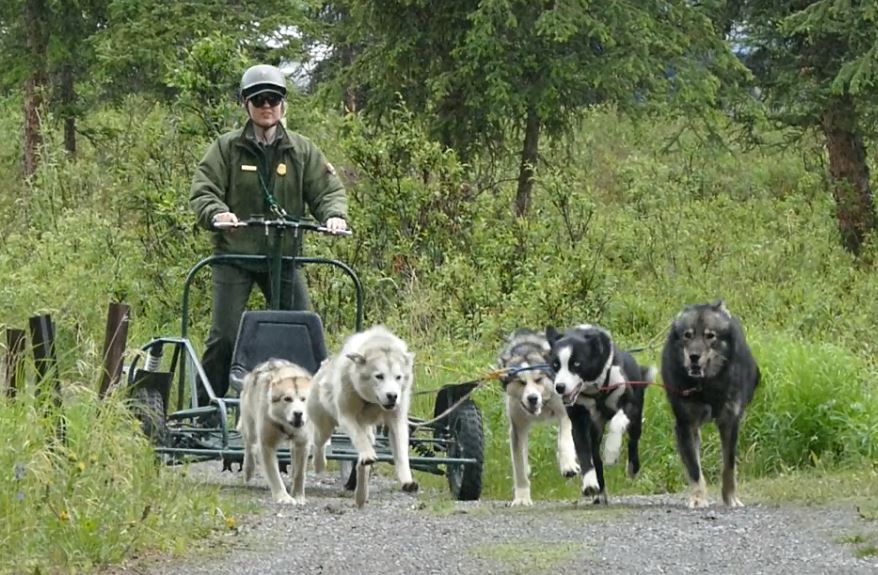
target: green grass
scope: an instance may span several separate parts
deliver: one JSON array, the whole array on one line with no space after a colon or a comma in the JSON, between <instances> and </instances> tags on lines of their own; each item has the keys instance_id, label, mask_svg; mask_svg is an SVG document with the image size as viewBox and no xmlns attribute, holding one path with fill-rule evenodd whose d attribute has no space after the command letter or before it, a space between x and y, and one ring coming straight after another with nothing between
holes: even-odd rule
<instances>
[{"instance_id":1,"label":"green grass","mask_svg":"<svg viewBox=\"0 0 878 575\"><path fill-rule=\"evenodd\" d=\"M856 506L862 518L867 521L878 521L878 466L874 464L843 470L821 467L792 471L746 481L742 487L743 491L756 501L792 503L806 505L823 505L831 503L851 504Z\"/></svg>"},{"instance_id":2,"label":"green grass","mask_svg":"<svg viewBox=\"0 0 878 575\"><path fill-rule=\"evenodd\" d=\"M548 573L571 561L582 552L583 545L575 543L537 542L530 540L519 542L508 542L476 546L468 550L475 557L491 560L505 573L525 574Z\"/></svg>"},{"instance_id":3,"label":"green grass","mask_svg":"<svg viewBox=\"0 0 878 575\"><path fill-rule=\"evenodd\" d=\"M221 499L218 488L194 484L159 464L121 398L110 397L101 403L90 390L67 383L63 408L48 412L26 395L14 401L0 401L0 434L6 446L0 452L0 548L4 549L0 572L31 573L80 571L121 561L132 556L150 552L184 553L191 543L216 531L234 527L237 504ZM63 424L64 438L57 436L59 422Z\"/></svg>"}]
</instances>

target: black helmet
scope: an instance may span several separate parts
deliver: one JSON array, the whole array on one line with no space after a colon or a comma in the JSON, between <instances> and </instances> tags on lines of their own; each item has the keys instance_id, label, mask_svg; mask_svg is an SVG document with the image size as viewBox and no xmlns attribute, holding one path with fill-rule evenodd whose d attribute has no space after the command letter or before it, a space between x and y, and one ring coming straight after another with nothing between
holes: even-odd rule
<instances>
[{"instance_id":1,"label":"black helmet","mask_svg":"<svg viewBox=\"0 0 878 575\"><path fill-rule=\"evenodd\" d=\"M246 100L258 94L268 92L275 92L284 98L287 92L285 75L276 66L261 64L250 67L246 70L241 79L240 90L242 99Z\"/></svg>"}]
</instances>

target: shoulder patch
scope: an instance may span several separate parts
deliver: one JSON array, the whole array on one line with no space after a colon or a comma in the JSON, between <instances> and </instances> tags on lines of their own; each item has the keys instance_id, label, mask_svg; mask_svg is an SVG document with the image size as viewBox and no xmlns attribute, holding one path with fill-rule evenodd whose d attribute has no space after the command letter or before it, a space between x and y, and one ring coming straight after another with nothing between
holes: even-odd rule
<instances>
[{"instance_id":1,"label":"shoulder patch","mask_svg":"<svg viewBox=\"0 0 878 575\"><path fill-rule=\"evenodd\" d=\"M329 162L324 160L324 165L325 171L329 174L334 176L336 175L336 171L333 165Z\"/></svg>"}]
</instances>

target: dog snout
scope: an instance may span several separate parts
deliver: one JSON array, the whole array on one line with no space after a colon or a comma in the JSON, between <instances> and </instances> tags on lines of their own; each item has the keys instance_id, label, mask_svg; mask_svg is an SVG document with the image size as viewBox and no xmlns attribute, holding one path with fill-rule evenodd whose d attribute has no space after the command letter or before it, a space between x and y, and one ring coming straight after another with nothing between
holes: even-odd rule
<instances>
[{"instance_id":1,"label":"dog snout","mask_svg":"<svg viewBox=\"0 0 878 575\"><path fill-rule=\"evenodd\" d=\"M691 364L696 365L699 363L701 355L697 353L690 353L689 355L689 359Z\"/></svg>"},{"instance_id":2,"label":"dog snout","mask_svg":"<svg viewBox=\"0 0 878 575\"><path fill-rule=\"evenodd\" d=\"M537 406L540 400L540 396L536 394L529 394L526 399L529 405L534 407Z\"/></svg>"},{"instance_id":3,"label":"dog snout","mask_svg":"<svg viewBox=\"0 0 878 575\"><path fill-rule=\"evenodd\" d=\"M566 391L566 385L562 384L556 384L555 387L555 391L560 395L564 395Z\"/></svg>"},{"instance_id":4,"label":"dog snout","mask_svg":"<svg viewBox=\"0 0 878 575\"><path fill-rule=\"evenodd\" d=\"M292 423L294 427L301 427L304 422L304 415L303 411L294 411L292 415L293 415Z\"/></svg>"},{"instance_id":5,"label":"dog snout","mask_svg":"<svg viewBox=\"0 0 878 575\"><path fill-rule=\"evenodd\" d=\"M397 403L398 395L396 392L388 392L384 395L386 395L387 404L391 406L395 405Z\"/></svg>"}]
</instances>

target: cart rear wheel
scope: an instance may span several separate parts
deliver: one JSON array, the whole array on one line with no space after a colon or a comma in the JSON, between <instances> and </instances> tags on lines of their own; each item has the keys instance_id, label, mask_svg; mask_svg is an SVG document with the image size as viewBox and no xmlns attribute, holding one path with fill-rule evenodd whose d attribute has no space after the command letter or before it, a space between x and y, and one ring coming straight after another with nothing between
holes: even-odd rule
<instances>
[{"instance_id":1,"label":"cart rear wheel","mask_svg":"<svg viewBox=\"0 0 878 575\"><path fill-rule=\"evenodd\" d=\"M153 443L160 445L164 443L166 435L166 423L163 397L160 390L145 386L140 386L135 388L132 395L133 401L133 410L135 415L140 422L143 433L151 439Z\"/></svg>"},{"instance_id":2,"label":"cart rear wheel","mask_svg":"<svg viewBox=\"0 0 878 575\"><path fill-rule=\"evenodd\" d=\"M477 405L471 400L465 400L447 416L452 443L448 451L448 456L454 458L472 458L477 461L472 464L456 464L450 463L446 465L446 473L450 489L455 498L459 500L479 500L482 486L483 456L483 430L481 413Z\"/></svg>"}]
</instances>

